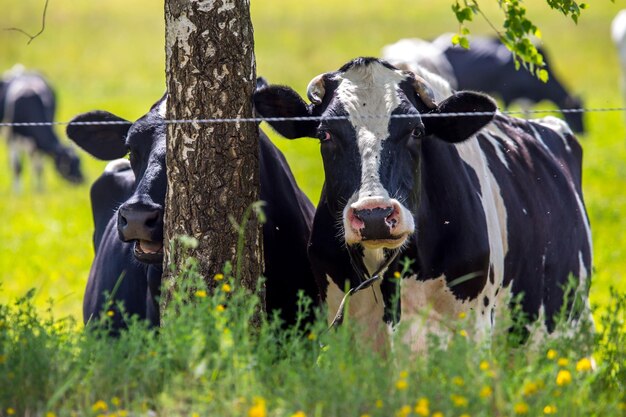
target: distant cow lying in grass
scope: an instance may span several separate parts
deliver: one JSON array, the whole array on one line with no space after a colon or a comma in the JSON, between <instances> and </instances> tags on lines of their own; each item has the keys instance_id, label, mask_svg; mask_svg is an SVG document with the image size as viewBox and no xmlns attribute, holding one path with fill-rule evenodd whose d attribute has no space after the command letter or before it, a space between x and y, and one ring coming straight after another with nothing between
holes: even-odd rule
<instances>
[{"instance_id":1,"label":"distant cow lying in grass","mask_svg":"<svg viewBox=\"0 0 626 417\"><path fill-rule=\"evenodd\" d=\"M314 220L309 253L322 296L329 308L329 323L335 317L347 287L353 289L368 281L372 287L352 294L347 315L362 325L365 340L378 348L386 344L387 328L399 319L412 325L406 341L416 350L423 350L428 332L444 333L460 314L475 318L468 332L475 337L490 333L507 294L522 295L521 308L530 320L540 320L550 332L563 305L572 301L563 294L571 274L579 281L581 296L586 307L586 285L592 266L591 234L581 191L581 148L567 126L557 118L526 121L497 114L493 99L476 92L453 92L440 78L423 71L424 78L374 58L356 58L336 71L315 76L308 86L309 105L290 87L272 86L255 92L256 110L265 117L321 116L321 120L269 122L276 130L287 138L318 137L324 166L325 182ZM393 276L403 258L412 260L412 273L400 281ZM482 115L458 116L458 112L478 112ZM366 281L372 277L385 275L383 279ZM400 303L392 302L400 290ZM416 318L427 320L420 325Z\"/></svg>"},{"instance_id":2,"label":"distant cow lying in grass","mask_svg":"<svg viewBox=\"0 0 626 417\"><path fill-rule=\"evenodd\" d=\"M568 110L581 109L583 104L580 98L571 94L551 67L549 58L545 49L538 47L545 61L545 68L550 78L544 83L524 68L516 69L513 55L497 38L485 37L472 37L470 41L470 49L452 45L450 35L443 35L431 42L404 39L383 48L383 57L395 65L416 65L423 66L448 80L454 89L480 91L502 98L505 108L516 102L528 110L530 106L545 100L553 103L562 110L566 110L562 115L572 130L577 133L585 132L582 112L566 112Z\"/></svg>"},{"instance_id":3,"label":"distant cow lying in grass","mask_svg":"<svg viewBox=\"0 0 626 417\"><path fill-rule=\"evenodd\" d=\"M85 322L99 316L105 306L105 292L111 293L121 276L121 283L115 294L114 301L122 301L129 313L147 319L153 325L159 325L159 313L156 301L159 294L163 257L163 214L166 189L165 144L165 129L164 117L166 102L165 96L152 107L148 113L134 123L102 125L80 125L81 122L126 121L106 111L93 111L76 116L67 128L67 135L87 152L100 159L109 160L122 157L130 152L130 162L123 160L112 163L92 187L91 196L95 227L94 242L96 254L92 265L84 299L83 314ZM284 157L263 132L260 132L260 159L261 199L266 202L264 209L267 219L263 227L264 253L266 284L266 307L269 312L280 311L280 317L288 324L295 324L298 308L297 301L300 290L316 303L319 297L306 252L314 207L297 185ZM113 314L114 329L118 330L126 326L120 314Z\"/></svg>"},{"instance_id":4,"label":"distant cow lying in grass","mask_svg":"<svg viewBox=\"0 0 626 417\"><path fill-rule=\"evenodd\" d=\"M21 185L20 179L23 169L22 153L30 154L34 168L36 185L39 190L43 187L42 179L43 167L42 155L50 156L53 160L56 168L63 178L73 183L79 183L83 181L79 158L71 147L62 144L51 125L44 126L9 126L4 129L7 137L14 179L14 188L19 189ZM39 73L25 71L22 67L17 67L6 73L0 83L0 120L6 123L20 123L53 122L56 106L56 102L54 92L47 82Z\"/></svg>"}]
</instances>

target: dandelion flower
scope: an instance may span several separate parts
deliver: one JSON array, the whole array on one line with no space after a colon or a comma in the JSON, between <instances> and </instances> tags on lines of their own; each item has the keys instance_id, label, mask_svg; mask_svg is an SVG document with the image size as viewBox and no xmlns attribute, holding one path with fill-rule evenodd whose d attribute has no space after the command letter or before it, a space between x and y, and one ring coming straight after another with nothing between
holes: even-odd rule
<instances>
[{"instance_id":1,"label":"dandelion flower","mask_svg":"<svg viewBox=\"0 0 626 417\"><path fill-rule=\"evenodd\" d=\"M549 349L546 355L547 359L552 360L556 358L557 356L557 352L553 349Z\"/></svg>"},{"instance_id":2,"label":"dandelion flower","mask_svg":"<svg viewBox=\"0 0 626 417\"><path fill-rule=\"evenodd\" d=\"M468 404L468 400L464 396L452 394L450 397L451 401L452 401L454 406L459 407L466 407Z\"/></svg>"},{"instance_id":3,"label":"dandelion flower","mask_svg":"<svg viewBox=\"0 0 626 417\"><path fill-rule=\"evenodd\" d=\"M396 417L407 417L411 412L411 407L407 405L404 405L401 409L396 412Z\"/></svg>"},{"instance_id":4,"label":"dandelion flower","mask_svg":"<svg viewBox=\"0 0 626 417\"><path fill-rule=\"evenodd\" d=\"M460 386L464 386L465 382L463 378L458 376L456 376L452 378L451 382L455 385Z\"/></svg>"},{"instance_id":5,"label":"dandelion flower","mask_svg":"<svg viewBox=\"0 0 626 417\"><path fill-rule=\"evenodd\" d=\"M592 370L592 363L590 359L586 357L579 360L576 364L576 371L580 372L584 372Z\"/></svg>"},{"instance_id":6,"label":"dandelion flower","mask_svg":"<svg viewBox=\"0 0 626 417\"><path fill-rule=\"evenodd\" d=\"M394 275L394 278L398 279L402 277L402 275L399 271L395 271L393 275Z\"/></svg>"},{"instance_id":7,"label":"dandelion flower","mask_svg":"<svg viewBox=\"0 0 626 417\"><path fill-rule=\"evenodd\" d=\"M216 309L217 312L221 312L225 311L225 306L221 304L218 304L215 309Z\"/></svg>"},{"instance_id":8,"label":"dandelion flower","mask_svg":"<svg viewBox=\"0 0 626 417\"><path fill-rule=\"evenodd\" d=\"M264 399L261 397L255 397L253 406L248 410L248 417L266 417L267 415L266 403Z\"/></svg>"},{"instance_id":9,"label":"dandelion flower","mask_svg":"<svg viewBox=\"0 0 626 417\"><path fill-rule=\"evenodd\" d=\"M466 338L468 335L467 331L463 329L459 331L459 335L462 337Z\"/></svg>"},{"instance_id":10,"label":"dandelion flower","mask_svg":"<svg viewBox=\"0 0 626 417\"><path fill-rule=\"evenodd\" d=\"M214 275L214 280L216 281L220 281L224 279L224 275L221 273L219 273Z\"/></svg>"},{"instance_id":11,"label":"dandelion flower","mask_svg":"<svg viewBox=\"0 0 626 417\"><path fill-rule=\"evenodd\" d=\"M192 417L200 417L200 414L196 412L193 412L191 416Z\"/></svg>"},{"instance_id":12,"label":"dandelion flower","mask_svg":"<svg viewBox=\"0 0 626 417\"><path fill-rule=\"evenodd\" d=\"M523 402L519 402L514 405L514 412L517 414L527 414L529 410L529 406L525 403Z\"/></svg>"},{"instance_id":13,"label":"dandelion flower","mask_svg":"<svg viewBox=\"0 0 626 417\"><path fill-rule=\"evenodd\" d=\"M397 390L406 390L408 387L408 382L404 379L399 379L396 383L395 385Z\"/></svg>"},{"instance_id":14,"label":"dandelion flower","mask_svg":"<svg viewBox=\"0 0 626 417\"><path fill-rule=\"evenodd\" d=\"M544 414L548 415L552 414L556 414L557 410L556 406L552 405L546 405L543 410Z\"/></svg>"},{"instance_id":15,"label":"dandelion flower","mask_svg":"<svg viewBox=\"0 0 626 417\"><path fill-rule=\"evenodd\" d=\"M232 287L227 283L224 283L221 288L224 292L228 293L232 291Z\"/></svg>"},{"instance_id":16,"label":"dandelion flower","mask_svg":"<svg viewBox=\"0 0 626 417\"><path fill-rule=\"evenodd\" d=\"M127 417L128 415L128 411L124 409L120 409L122 410L118 410L118 412L117 412L119 417Z\"/></svg>"},{"instance_id":17,"label":"dandelion flower","mask_svg":"<svg viewBox=\"0 0 626 417\"><path fill-rule=\"evenodd\" d=\"M361 416L359 417L372 417L370 415L365 413L366 414L361 414Z\"/></svg>"},{"instance_id":18,"label":"dandelion flower","mask_svg":"<svg viewBox=\"0 0 626 417\"><path fill-rule=\"evenodd\" d=\"M400 378L404 379L408 378L408 371L401 371L400 374Z\"/></svg>"},{"instance_id":19,"label":"dandelion flower","mask_svg":"<svg viewBox=\"0 0 626 417\"><path fill-rule=\"evenodd\" d=\"M45 417L56 417L56 414L54 412L48 411L45 415Z\"/></svg>"},{"instance_id":20,"label":"dandelion flower","mask_svg":"<svg viewBox=\"0 0 626 417\"><path fill-rule=\"evenodd\" d=\"M9 406L6 410L7 415L11 415L15 414L15 409L14 409L10 407Z\"/></svg>"},{"instance_id":21,"label":"dandelion flower","mask_svg":"<svg viewBox=\"0 0 626 417\"><path fill-rule=\"evenodd\" d=\"M111 403L116 406L116 407L120 405L121 401L119 397L115 396L111 398Z\"/></svg>"},{"instance_id":22,"label":"dandelion flower","mask_svg":"<svg viewBox=\"0 0 626 417\"><path fill-rule=\"evenodd\" d=\"M204 290L199 290L195 292L195 296L199 298L205 298L207 296L207 292Z\"/></svg>"},{"instance_id":23,"label":"dandelion flower","mask_svg":"<svg viewBox=\"0 0 626 417\"><path fill-rule=\"evenodd\" d=\"M430 413L429 408L429 400L423 397L417 400L414 410L415 414L419 415L420 416L425 417L429 416Z\"/></svg>"},{"instance_id":24,"label":"dandelion flower","mask_svg":"<svg viewBox=\"0 0 626 417\"><path fill-rule=\"evenodd\" d=\"M433 417L444 417L443 413L438 411L438 412L433 413L432 416Z\"/></svg>"},{"instance_id":25,"label":"dandelion flower","mask_svg":"<svg viewBox=\"0 0 626 417\"><path fill-rule=\"evenodd\" d=\"M109 317L113 317L115 313L114 311L110 310L109 309L106 313L107 316Z\"/></svg>"},{"instance_id":26,"label":"dandelion flower","mask_svg":"<svg viewBox=\"0 0 626 417\"><path fill-rule=\"evenodd\" d=\"M522 391L523 395L525 396L529 396L535 394L538 390L538 386L539 385L534 382L530 381L523 386Z\"/></svg>"},{"instance_id":27,"label":"dandelion flower","mask_svg":"<svg viewBox=\"0 0 626 417\"><path fill-rule=\"evenodd\" d=\"M296 412L291 415L291 417L306 417L306 414L301 410L300 410Z\"/></svg>"},{"instance_id":28,"label":"dandelion flower","mask_svg":"<svg viewBox=\"0 0 626 417\"><path fill-rule=\"evenodd\" d=\"M489 386L483 386L480 391L478 395L482 398L487 398L491 396L493 392L492 388Z\"/></svg>"},{"instance_id":29,"label":"dandelion flower","mask_svg":"<svg viewBox=\"0 0 626 417\"><path fill-rule=\"evenodd\" d=\"M379 399L375 401L375 407L380 409L381 408L383 407L383 401Z\"/></svg>"},{"instance_id":30,"label":"dandelion flower","mask_svg":"<svg viewBox=\"0 0 626 417\"><path fill-rule=\"evenodd\" d=\"M93 404L92 407L92 411L96 412L99 411L105 411L109 408L108 407L105 401L101 400L99 400Z\"/></svg>"},{"instance_id":31,"label":"dandelion flower","mask_svg":"<svg viewBox=\"0 0 626 417\"><path fill-rule=\"evenodd\" d=\"M466 312L465 312L461 311L463 312L458 313L458 318L461 319L465 319L467 316Z\"/></svg>"},{"instance_id":32,"label":"dandelion flower","mask_svg":"<svg viewBox=\"0 0 626 417\"><path fill-rule=\"evenodd\" d=\"M557 364L561 367L565 367L569 364L569 360L566 358L559 358L557 362Z\"/></svg>"},{"instance_id":33,"label":"dandelion flower","mask_svg":"<svg viewBox=\"0 0 626 417\"><path fill-rule=\"evenodd\" d=\"M559 386L563 386L567 385L572 382L572 377L570 372L566 370L560 370L557 375L556 380L557 385Z\"/></svg>"},{"instance_id":34,"label":"dandelion flower","mask_svg":"<svg viewBox=\"0 0 626 417\"><path fill-rule=\"evenodd\" d=\"M479 367L481 370L486 371L490 369L490 365L488 361L484 360L480 363Z\"/></svg>"}]
</instances>

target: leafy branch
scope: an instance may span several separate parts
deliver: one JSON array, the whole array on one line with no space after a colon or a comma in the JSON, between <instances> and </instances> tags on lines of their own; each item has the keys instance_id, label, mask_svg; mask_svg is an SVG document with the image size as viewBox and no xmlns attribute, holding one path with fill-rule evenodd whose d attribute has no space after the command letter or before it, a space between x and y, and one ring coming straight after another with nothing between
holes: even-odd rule
<instances>
[{"instance_id":1,"label":"leafy branch","mask_svg":"<svg viewBox=\"0 0 626 417\"><path fill-rule=\"evenodd\" d=\"M467 49L469 45L468 36L470 32L466 24L472 21L474 16L479 15L492 27L504 45L513 53L517 69L521 65L545 82L549 75L544 68L545 64L543 58L532 41L532 37L541 38L541 31L526 17L526 7L522 4L522 0L497 0L504 19L501 30L491 23L482 11L477 0L455 0L452 9L459 24L459 31L452 39L452 43ZM549 7L560 12L566 17L577 23L582 10L588 7L586 3L573 0L546 0Z\"/></svg>"}]
</instances>

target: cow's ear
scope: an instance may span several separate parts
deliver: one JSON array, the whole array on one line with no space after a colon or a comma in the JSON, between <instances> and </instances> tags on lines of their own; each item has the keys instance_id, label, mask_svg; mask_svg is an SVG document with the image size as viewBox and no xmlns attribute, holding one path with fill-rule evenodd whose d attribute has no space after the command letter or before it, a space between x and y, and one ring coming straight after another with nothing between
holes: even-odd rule
<instances>
[{"instance_id":1,"label":"cow's ear","mask_svg":"<svg viewBox=\"0 0 626 417\"><path fill-rule=\"evenodd\" d=\"M254 94L254 105L258 114L265 118L287 118L308 117L312 116L311 109L297 93L292 88L281 86L269 86L257 90ZM278 133L287 138L292 139L303 137L314 137L318 126L319 122L310 120L306 121L299 121L290 120L286 121L267 121Z\"/></svg>"},{"instance_id":2,"label":"cow's ear","mask_svg":"<svg viewBox=\"0 0 626 417\"><path fill-rule=\"evenodd\" d=\"M442 101L438 106L429 113L436 115L433 117L424 116L423 120L425 127L426 135L434 135L447 142L454 143L462 142L470 137L494 119L497 106L494 100L489 96L479 93L467 91L462 91L456 93ZM452 113L484 113L479 115L456 116Z\"/></svg>"},{"instance_id":3,"label":"cow's ear","mask_svg":"<svg viewBox=\"0 0 626 417\"><path fill-rule=\"evenodd\" d=\"M123 157L128 153L125 143L125 139L128 131L132 123L108 112L104 111L93 111L78 115L71 120L66 129L67 136L80 147L93 156L99 159L106 160L111 160ZM115 124L98 124L99 122L113 123Z\"/></svg>"}]
</instances>

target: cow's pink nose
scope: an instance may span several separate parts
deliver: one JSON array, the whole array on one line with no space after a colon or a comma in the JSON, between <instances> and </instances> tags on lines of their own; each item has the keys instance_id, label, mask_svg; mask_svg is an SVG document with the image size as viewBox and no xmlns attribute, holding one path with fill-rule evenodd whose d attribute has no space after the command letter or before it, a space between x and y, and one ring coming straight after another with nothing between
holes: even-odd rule
<instances>
[{"instance_id":1,"label":"cow's pink nose","mask_svg":"<svg viewBox=\"0 0 626 417\"><path fill-rule=\"evenodd\" d=\"M393 230L399 222L400 210L393 205L379 205L377 206L370 206L363 208L351 208L348 213L350 225L356 231L360 232L361 238L365 240L369 240L388 239L392 237Z\"/></svg>"}]
</instances>

